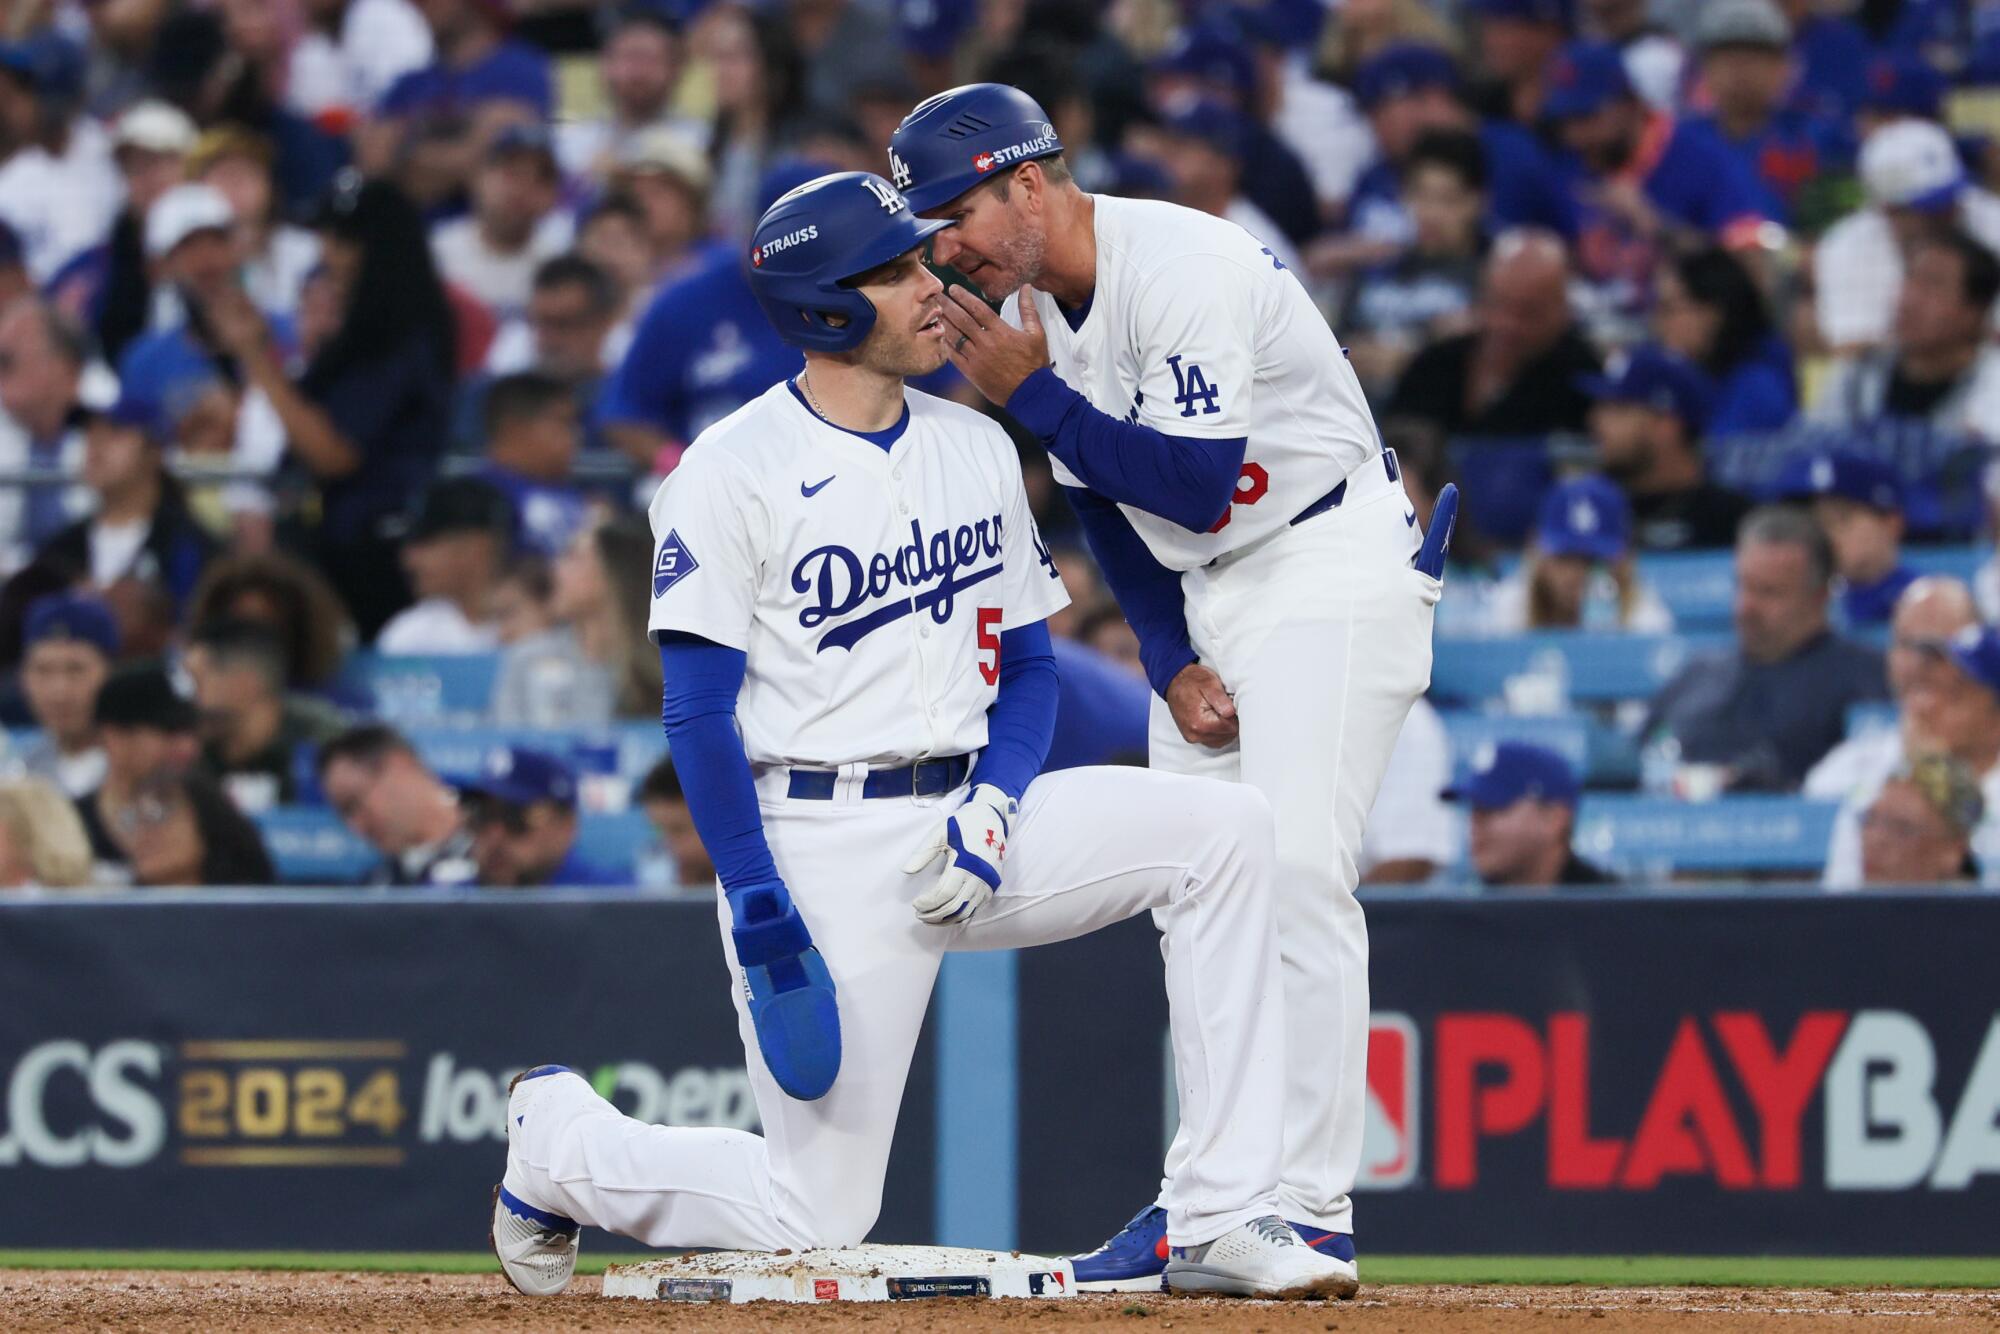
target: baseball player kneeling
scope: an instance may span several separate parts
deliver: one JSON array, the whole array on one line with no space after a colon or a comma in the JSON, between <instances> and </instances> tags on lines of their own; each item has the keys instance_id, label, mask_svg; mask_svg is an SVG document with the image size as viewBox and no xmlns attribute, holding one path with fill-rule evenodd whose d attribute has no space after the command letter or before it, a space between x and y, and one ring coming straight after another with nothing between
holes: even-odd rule
<instances>
[{"instance_id":1,"label":"baseball player kneeling","mask_svg":"<svg viewBox=\"0 0 2000 1334\"><path fill-rule=\"evenodd\" d=\"M549 1065L524 1073L509 1094L507 1167L493 1207L493 1242L509 1281L528 1294L560 1292L574 1271L579 1223L664 1247L791 1250L859 1243L874 1223L911 1055L943 953L1059 942L1150 910L1165 924L1172 1028L1188 1156L1166 1188L1169 1288L1263 1296L1351 1295L1353 1267L1305 1246L1282 1220L1277 1196L1284 1075L1272 911L1273 831L1267 799L1242 785L1126 768L1039 774L1053 728L1057 685L1045 619L1067 600L1029 513L1013 445L983 416L904 387L946 360L942 288L919 260L922 243L949 223L919 221L887 180L863 172L824 176L777 201L758 224L749 257L752 288L780 334L806 351L806 369L701 434L656 497L653 632L663 653L666 728L698 828L718 867L720 923L763 1133L648 1125L624 1116L572 1071Z\"/></svg>"}]
</instances>

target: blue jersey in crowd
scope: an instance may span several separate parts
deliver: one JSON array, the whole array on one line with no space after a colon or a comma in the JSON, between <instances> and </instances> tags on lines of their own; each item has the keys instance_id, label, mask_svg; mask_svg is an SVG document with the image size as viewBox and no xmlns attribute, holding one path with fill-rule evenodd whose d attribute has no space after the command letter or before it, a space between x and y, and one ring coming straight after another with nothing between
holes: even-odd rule
<instances>
[{"instance_id":1,"label":"blue jersey in crowd","mask_svg":"<svg viewBox=\"0 0 2000 1334\"><path fill-rule=\"evenodd\" d=\"M1741 139L1730 137L1711 116L1692 117L1686 124L1703 128L1738 157L1777 208L1779 220L1791 223L1801 190L1819 175L1851 166L1854 149L1850 135L1840 124L1801 107L1780 110L1761 130Z\"/></svg>"},{"instance_id":2,"label":"blue jersey in crowd","mask_svg":"<svg viewBox=\"0 0 2000 1334\"><path fill-rule=\"evenodd\" d=\"M1809 111L1842 121L1862 105L1867 93L1867 68L1874 54L1865 33L1850 20L1828 15L1811 15L1795 27L1792 54L1799 70L1794 101Z\"/></svg>"},{"instance_id":3,"label":"blue jersey in crowd","mask_svg":"<svg viewBox=\"0 0 2000 1334\"><path fill-rule=\"evenodd\" d=\"M1652 116L1622 177L1637 181L1647 202L1670 222L1698 230L1731 247L1755 242L1760 226L1780 212L1748 167L1711 127L1662 115ZM1604 207L1598 197L1608 181L1590 173L1580 160L1572 158L1570 183L1579 216L1577 254L1580 271L1593 282L1627 285L1642 302L1649 289L1660 258L1655 238L1639 235L1624 217Z\"/></svg>"},{"instance_id":4,"label":"blue jersey in crowd","mask_svg":"<svg viewBox=\"0 0 2000 1334\"><path fill-rule=\"evenodd\" d=\"M624 360L606 382L595 413L599 425L640 424L665 433L671 439L688 443L703 429L803 367L803 355L780 340L754 298L745 275L740 247L715 245L657 293L641 319Z\"/></svg>"},{"instance_id":5,"label":"blue jersey in crowd","mask_svg":"<svg viewBox=\"0 0 2000 1334\"><path fill-rule=\"evenodd\" d=\"M513 508L516 521L516 541L521 548L551 559L561 553L583 525L588 513L588 501L580 490L574 486L545 483L501 467L490 464L477 475L506 495Z\"/></svg>"},{"instance_id":6,"label":"blue jersey in crowd","mask_svg":"<svg viewBox=\"0 0 2000 1334\"><path fill-rule=\"evenodd\" d=\"M1792 356L1786 344L1773 333L1746 357L1717 378L1716 394L1705 432L1711 438L1782 430L1792 421L1797 409L1797 388Z\"/></svg>"}]
</instances>

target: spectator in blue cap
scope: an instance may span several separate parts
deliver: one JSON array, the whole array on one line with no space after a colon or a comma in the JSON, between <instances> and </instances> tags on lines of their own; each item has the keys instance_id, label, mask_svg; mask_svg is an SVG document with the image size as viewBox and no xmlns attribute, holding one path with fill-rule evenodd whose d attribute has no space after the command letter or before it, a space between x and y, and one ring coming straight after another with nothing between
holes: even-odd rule
<instances>
[{"instance_id":1,"label":"spectator in blue cap","mask_svg":"<svg viewBox=\"0 0 2000 1334\"><path fill-rule=\"evenodd\" d=\"M1462 9L1475 25L1478 64L1491 85L1483 97L1481 110L1488 116L1532 128L1538 119L1548 63L1572 32L1573 16L1570 0L1470 0Z\"/></svg>"},{"instance_id":2,"label":"spectator in blue cap","mask_svg":"<svg viewBox=\"0 0 2000 1334\"><path fill-rule=\"evenodd\" d=\"M0 160L0 217L16 229L25 244L28 271L38 284L51 280L67 262L100 243L113 222L123 190L113 161L110 140L93 121L80 115L85 63L84 51L67 37L46 31L17 42L0 43Z\"/></svg>"},{"instance_id":3,"label":"spectator in blue cap","mask_svg":"<svg viewBox=\"0 0 2000 1334\"><path fill-rule=\"evenodd\" d=\"M1920 574L1902 561L1901 544L1905 531L1902 489L1893 466L1875 459L1844 451L1812 451L1788 459L1772 488L1774 499L1806 503L1829 540L1840 585L1837 606L1841 622L1851 630L1887 624L1902 593Z\"/></svg>"},{"instance_id":4,"label":"spectator in blue cap","mask_svg":"<svg viewBox=\"0 0 2000 1334\"><path fill-rule=\"evenodd\" d=\"M468 183L473 169L507 125L547 122L554 102L549 62L539 50L507 35L512 17L502 0L424 0L418 7L431 31L435 54L431 64L401 75L388 88L355 136L357 165L371 176L399 173L397 184L424 206L436 204Z\"/></svg>"},{"instance_id":5,"label":"spectator in blue cap","mask_svg":"<svg viewBox=\"0 0 2000 1334\"><path fill-rule=\"evenodd\" d=\"M1480 265L1486 246L1486 202L1491 185L1486 158L1477 137L1464 131L1440 130L1425 133L1402 164L1400 201L1413 225L1413 236L1398 256L1358 276L1336 327L1358 377L1370 395L1387 394L1421 344L1471 329Z\"/></svg>"},{"instance_id":6,"label":"spectator in blue cap","mask_svg":"<svg viewBox=\"0 0 2000 1334\"><path fill-rule=\"evenodd\" d=\"M1550 63L1542 115L1577 165L1572 185L1579 211L1579 253L1582 271L1616 310L1635 310L1645 305L1659 249L1677 236L1714 241L1734 250L1760 245L1777 208L1750 170L1710 127L1649 109L1634 93L1618 49L1605 43L1575 42L1565 47Z\"/></svg>"},{"instance_id":7,"label":"spectator in blue cap","mask_svg":"<svg viewBox=\"0 0 2000 1334\"><path fill-rule=\"evenodd\" d=\"M1257 63L1246 37L1238 28L1215 18L1183 27L1171 45L1149 66L1149 100L1158 113L1170 117L1194 103L1213 102L1231 108L1244 118L1239 137L1242 188L1259 209L1266 213L1293 245L1302 244L1321 230L1322 222L1313 183L1298 155L1259 119L1265 100Z\"/></svg>"},{"instance_id":8,"label":"spectator in blue cap","mask_svg":"<svg viewBox=\"0 0 2000 1334\"><path fill-rule=\"evenodd\" d=\"M698 433L804 365L801 354L778 338L752 295L740 247L714 246L661 286L642 316L624 358L606 380L595 408L595 421L608 441L645 469L666 473ZM837 169L829 164L788 157L773 165L759 184L759 213L786 192ZM700 321L685 318L690 309L705 313Z\"/></svg>"},{"instance_id":9,"label":"spectator in blue cap","mask_svg":"<svg viewBox=\"0 0 2000 1334\"><path fill-rule=\"evenodd\" d=\"M578 837L577 781L571 767L552 754L519 747L499 746L489 752L479 773L456 783L467 809L479 885L492 887L631 885L632 875L594 864L585 854Z\"/></svg>"},{"instance_id":10,"label":"spectator in blue cap","mask_svg":"<svg viewBox=\"0 0 2000 1334\"><path fill-rule=\"evenodd\" d=\"M1697 367L1657 346L1645 345L1613 363L1605 375L1585 380L1583 389L1597 400L1589 418L1601 468L1627 493L1636 522L1636 547L1648 551L1727 547L1735 540L1737 525L1750 506L1741 496L1708 480L1701 443L1712 401L1713 387Z\"/></svg>"},{"instance_id":11,"label":"spectator in blue cap","mask_svg":"<svg viewBox=\"0 0 2000 1334\"><path fill-rule=\"evenodd\" d=\"M1661 634L1673 630L1673 615L1650 586L1639 576L1632 560L1630 508L1620 488L1604 477L1590 476L1559 483L1548 492L1541 505L1532 545L1520 569L1494 587L1486 602L1483 628L1489 634L1508 635L1534 630L1587 630Z\"/></svg>"},{"instance_id":12,"label":"spectator in blue cap","mask_svg":"<svg viewBox=\"0 0 2000 1334\"><path fill-rule=\"evenodd\" d=\"M1577 856L1571 845L1580 790L1576 774L1565 758L1549 748L1518 741L1501 741L1475 758L1470 773L1444 795L1465 805L1469 813L1471 863L1482 884L1491 889L1582 888L1612 884L1615 878Z\"/></svg>"},{"instance_id":13,"label":"spectator in blue cap","mask_svg":"<svg viewBox=\"0 0 2000 1334\"><path fill-rule=\"evenodd\" d=\"M1976 821L1970 832L1983 884L2000 887L2000 632L1978 624L1962 584L1933 575L1912 586L1897 607L1890 653L1891 686L1898 698L1899 724L1896 730L1849 739L1808 775L1805 796L1839 800L1821 883L1829 889L1855 889L1863 884L1868 815L1893 778L1926 758L1946 758L1963 767L1984 794L1986 818Z\"/></svg>"},{"instance_id":14,"label":"spectator in blue cap","mask_svg":"<svg viewBox=\"0 0 2000 1334\"><path fill-rule=\"evenodd\" d=\"M1630 82L1649 106L1671 111L1681 100L1687 55L1679 40L1654 18L1655 8L1648 0L1580 0L1579 25L1584 31L1619 48ZM1710 8L1718 0L1709 0Z\"/></svg>"},{"instance_id":15,"label":"spectator in blue cap","mask_svg":"<svg viewBox=\"0 0 2000 1334\"><path fill-rule=\"evenodd\" d=\"M1845 427L1863 427L1886 421L1922 423L1938 436L1991 442L2000 438L2000 350L1991 339L1995 299L2000 296L2000 257L1965 233L1949 226L1920 237L1907 252L1906 269L1896 303L1893 342L1839 363L1811 410L1815 420Z\"/></svg>"},{"instance_id":16,"label":"spectator in blue cap","mask_svg":"<svg viewBox=\"0 0 2000 1334\"><path fill-rule=\"evenodd\" d=\"M1296 271L1303 267L1299 254L1280 225L1244 193L1246 150L1253 132L1249 118L1225 104L1203 101L1187 105L1165 118L1161 127L1165 140L1162 164L1175 184L1175 202L1236 223L1270 249L1277 262Z\"/></svg>"},{"instance_id":17,"label":"spectator in blue cap","mask_svg":"<svg viewBox=\"0 0 2000 1334\"><path fill-rule=\"evenodd\" d=\"M1790 100L1796 68L1790 53L1791 26L1774 0L1715 0L1702 8L1696 28L1702 82L1712 110L1694 120L1715 133L1785 209L1787 221L1796 218L1808 188L1852 164L1853 141L1845 126Z\"/></svg>"},{"instance_id":18,"label":"spectator in blue cap","mask_svg":"<svg viewBox=\"0 0 2000 1334\"><path fill-rule=\"evenodd\" d=\"M88 422L81 475L96 502L94 514L55 535L37 557L56 560L83 573L92 585L105 591L130 581L143 588L158 588L177 609L187 600L217 544L192 516L179 483L166 469L162 423L157 405L127 394Z\"/></svg>"},{"instance_id":19,"label":"spectator in blue cap","mask_svg":"<svg viewBox=\"0 0 2000 1334\"><path fill-rule=\"evenodd\" d=\"M1893 53L1879 56L1867 66L1865 91L1854 121L1854 133L1862 139L1884 125L1905 119L1940 122L1949 82L1932 64L1913 53Z\"/></svg>"},{"instance_id":20,"label":"spectator in blue cap","mask_svg":"<svg viewBox=\"0 0 2000 1334\"><path fill-rule=\"evenodd\" d=\"M1478 119L1467 104L1456 61L1440 47L1402 41L1383 48L1358 66L1353 91L1374 132L1379 157L1357 179L1347 207L1348 235L1323 238L1307 251L1316 272L1335 272L1383 260L1411 242L1415 224L1404 201L1404 172L1418 143L1435 133L1458 132L1476 136L1483 161L1486 194L1484 224L1493 233L1515 226L1541 226L1566 237L1574 233L1574 210L1557 167L1538 139L1520 127L1504 121Z\"/></svg>"},{"instance_id":21,"label":"spectator in blue cap","mask_svg":"<svg viewBox=\"0 0 2000 1334\"><path fill-rule=\"evenodd\" d=\"M1655 281L1652 331L1661 345L1699 366L1715 382L1716 390L1706 434L1712 440L1743 433L1777 431L1789 425L1797 410L1797 385L1791 350L1775 329L1762 292L1742 261L1717 245L1681 253L1660 268Z\"/></svg>"},{"instance_id":22,"label":"spectator in blue cap","mask_svg":"<svg viewBox=\"0 0 2000 1334\"><path fill-rule=\"evenodd\" d=\"M517 125L502 131L493 141L471 179L472 213L434 228L430 238L440 277L478 300L502 322L525 314L537 267L567 250L573 237L572 219L561 208L561 176L548 130L539 125Z\"/></svg>"},{"instance_id":23,"label":"spectator in blue cap","mask_svg":"<svg viewBox=\"0 0 2000 1334\"><path fill-rule=\"evenodd\" d=\"M1640 734L1663 746L1670 738L1681 762L1716 769L1722 786L1739 790L1796 790L1807 772L1842 739L1849 707L1887 697L1884 661L1880 652L1835 636L1828 621L1833 553L1812 517L1792 506L1769 506L1753 512L1742 521L1736 547L1735 646L1692 658L1655 696Z\"/></svg>"},{"instance_id":24,"label":"spectator in blue cap","mask_svg":"<svg viewBox=\"0 0 2000 1334\"><path fill-rule=\"evenodd\" d=\"M1814 113L1836 121L1844 120L1859 106L1865 95L1867 67L1874 53L1869 37L1845 10L1833 10L1816 0L1779 0L1792 31L1792 49L1799 67L1794 98Z\"/></svg>"},{"instance_id":25,"label":"spectator in blue cap","mask_svg":"<svg viewBox=\"0 0 2000 1334\"><path fill-rule=\"evenodd\" d=\"M102 601L85 594L50 594L29 605L23 628L24 653L19 678L30 713L42 733L20 756L25 771L53 782L74 800L94 791L104 781L105 757L98 735L95 716L96 698L119 651L119 634L112 612Z\"/></svg>"}]
</instances>

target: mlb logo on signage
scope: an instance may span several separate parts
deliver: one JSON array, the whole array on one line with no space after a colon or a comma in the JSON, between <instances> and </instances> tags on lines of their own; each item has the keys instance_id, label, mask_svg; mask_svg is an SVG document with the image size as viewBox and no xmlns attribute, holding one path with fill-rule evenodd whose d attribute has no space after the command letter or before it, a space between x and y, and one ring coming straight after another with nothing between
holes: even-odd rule
<instances>
[{"instance_id":1,"label":"mlb logo on signage","mask_svg":"<svg viewBox=\"0 0 2000 1334\"><path fill-rule=\"evenodd\" d=\"M1368 1042L1367 1098L1360 1170L1356 1182L1357 1189L1393 1189L1406 1186L1415 1178L1419 1155L1419 1085L1420 1047L1417 1027L1407 1015L1379 1012L1372 1016Z\"/></svg>"}]
</instances>

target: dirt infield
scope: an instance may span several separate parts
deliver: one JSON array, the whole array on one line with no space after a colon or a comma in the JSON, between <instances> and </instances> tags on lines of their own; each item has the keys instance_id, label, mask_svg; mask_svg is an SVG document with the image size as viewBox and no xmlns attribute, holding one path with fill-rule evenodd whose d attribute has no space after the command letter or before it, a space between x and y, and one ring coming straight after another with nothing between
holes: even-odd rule
<instances>
[{"instance_id":1,"label":"dirt infield","mask_svg":"<svg viewBox=\"0 0 2000 1334\"><path fill-rule=\"evenodd\" d=\"M1085 1327L1154 1331L1230 1330L1269 1334L1314 1331L1515 1331L1578 1328L1603 1318L1602 1330L1778 1330L1847 1325L1900 1328L1904 1318L1922 1317L1925 1331L2000 1329L2000 1291L1960 1291L1539 1287L1366 1287L1354 1302L1287 1306L1214 1300L1107 1297L1038 1302L933 1302L785 1307L770 1304L730 1307L602 1300L596 1278L583 1278L562 1298L538 1301L518 1297L496 1275L0 1270L0 1318L10 1331L102 1330L237 1331L272 1329L342 1331L673 1329L677 1331L749 1331L782 1324L800 1330L864 1329L874 1334L943 1327L1031 1330L1038 1334Z\"/></svg>"}]
</instances>

